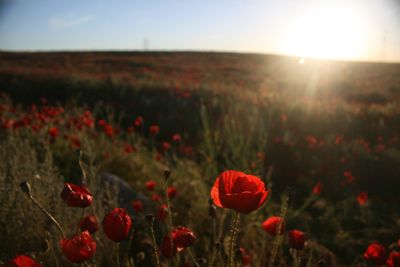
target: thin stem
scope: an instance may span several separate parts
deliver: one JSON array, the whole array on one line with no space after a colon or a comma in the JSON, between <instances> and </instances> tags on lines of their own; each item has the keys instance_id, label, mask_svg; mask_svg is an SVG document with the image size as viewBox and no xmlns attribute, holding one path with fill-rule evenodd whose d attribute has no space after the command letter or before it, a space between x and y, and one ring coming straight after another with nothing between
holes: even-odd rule
<instances>
[{"instance_id":1,"label":"thin stem","mask_svg":"<svg viewBox=\"0 0 400 267\"><path fill-rule=\"evenodd\" d=\"M61 234L64 239L65 235L65 234L61 226L55 218L44 208L34 199L32 195L29 195L29 197L34 204L44 213L48 216L57 227Z\"/></svg>"},{"instance_id":2,"label":"thin stem","mask_svg":"<svg viewBox=\"0 0 400 267\"><path fill-rule=\"evenodd\" d=\"M240 215L240 213L236 211L234 219L233 226L231 232L230 244L229 261L228 265L233 267L234 265L234 246L236 235L236 230Z\"/></svg>"},{"instance_id":3,"label":"thin stem","mask_svg":"<svg viewBox=\"0 0 400 267\"><path fill-rule=\"evenodd\" d=\"M153 225L154 221L154 218L152 222L149 222L150 230L152 239L153 251L155 264L156 267L160 267L160 263L159 258L157 251L155 236ZM173 248L172 246L171 248Z\"/></svg>"},{"instance_id":4,"label":"thin stem","mask_svg":"<svg viewBox=\"0 0 400 267\"><path fill-rule=\"evenodd\" d=\"M120 243L118 241L116 244L116 253L117 267L120 267L119 254L119 247Z\"/></svg>"},{"instance_id":5,"label":"thin stem","mask_svg":"<svg viewBox=\"0 0 400 267\"><path fill-rule=\"evenodd\" d=\"M76 234L80 233L79 232L79 227L80 229L79 225L82 220L83 220L85 212L85 208L82 208L82 212L81 217L78 224L77 225Z\"/></svg>"},{"instance_id":6,"label":"thin stem","mask_svg":"<svg viewBox=\"0 0 400 267\"><path fill-rule=\"evenodd\" d=\"M215 218L212 218L212 228L210 240L210 249L211 249L209 258L208 263L208 267L212 267L214 262L215 254L215 244L216 226L216 222Z\"/></svg>"},{"instance_id":7,"label":"thin stem","mask_svg":"<svg viewBox=\"0 0 400 267\"><path fill-rule=\"evenodd\" d=\"M191 249L189 246L188 251L190 256L192 260L195 265L195 266L200 267L200 266L193 254Z\"/></svg>"},{"instance_id":8,"label":"thin stem","mask_svg":"<svg viewBox=\"0 0 400 267\"><path fill-rule=\"evenodd\" d=\"M164 179L164 191L166 199L167 207L168 218L168 222L167 226L169 235L171 235L170 241L171 243L171 248L175 247L174 246L172 236L172 228L173 226L172 221L172 217L170 203L167 190L168 186L168 178ZM172 257L172 265L175 266L175 262L173 254Z\"/></svg>"}]
</instances>

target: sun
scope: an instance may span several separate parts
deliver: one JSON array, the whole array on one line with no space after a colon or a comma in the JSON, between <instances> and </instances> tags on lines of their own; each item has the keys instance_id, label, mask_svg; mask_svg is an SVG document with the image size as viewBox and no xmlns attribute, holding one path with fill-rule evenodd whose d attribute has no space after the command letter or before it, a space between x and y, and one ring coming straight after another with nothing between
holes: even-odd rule
<instances>
[{"instance_id":1,"label":"sun","mask_svg":"<svg viewBox=\"0 0 400 267\"><path fill-rule=\"evenodd\" d=\"M362 56L366 38L367 28L362 18L357 9L347 5L326 5L316 6L293 19L293 23L289 27L287 31L284 35L283 47L284 53L304 57L334 59L355 59Z\"/></svg>"}]
</instances>

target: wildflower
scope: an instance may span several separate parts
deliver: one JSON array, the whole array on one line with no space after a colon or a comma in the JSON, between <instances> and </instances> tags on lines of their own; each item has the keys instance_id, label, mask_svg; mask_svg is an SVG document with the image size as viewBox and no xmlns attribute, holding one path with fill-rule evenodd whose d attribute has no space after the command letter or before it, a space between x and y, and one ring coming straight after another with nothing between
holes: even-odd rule
<instances>
[{"instance_id":1,"label":"wildflower","mask_svg":"<svg viewBox=\"0 0 400 267\"><path fill-rule=\"evenodd\" d=\"M177 191L175 187L172 186L167 188L167 193L169 199L170 197L170 199L175 197L177 193Z\"/></svg>"},{"instance_id":2,"label":"wildflower","mask_svg":"<svg viewBox=\"0 0 400 267\"><path fill-rule=\"evenodd\" d=\"M91 237L88 231L85 231L80 234L74 236L70 239L66 238L61 239L59 243L61 248L62 252L66 258L72 262L76 263L80 263L85 261L92 257L96 250L96 243Z\"/></svg>"},{"instance_id":3,"label":"wildflower","mask_svg":"<svg viewBox=\"0 0 400 267\"><path fill-rule=\"evenodd\" d=\"M153 125L155 124L151 125L149 129L151 134L153 135L157 135L159 133L160 129L161 128L157 125Z\"/></svg>"},{"instance_id":4,"label":"wildflower","mask_svg":"<svg viewBox=\"0 0 400 267\"><path fill-rule=\"evenodd\" d=\"M147 190L151 191L154 191L156 184L157 183L153 180L150 180L146 182L145 185L147 189Z\"/></svg>"},{"instance_id":5,"label":"wildflower","mask_svg":"<svg viewBox=\"0 0 400 267\"><path fill-rule=\"evenodd\" d=\"M270 234L274 236L278 234L282 234L285 230L285 226L283 218L282 218L278 216L272 216L265 220L262 224L263 229Z\"/></svg>"},{"instance_id":6,"label":"wildflower","mask_svg":"<svg viewBox=\"0 0 400 267\"><path fill-rule=\"evenodd\" d=\"M386 263L388 267L400 267L400 252L394 251L392 251L389 256Z\"/></svg>"},{"instance_id":7,"label":"wildflower","mask_svg":"<svg viewBox=\"0 0 400 267\"><path fill-rule=\"evenodd\" d=\"M132 206L135 212L142 212L144 208L143 209L143 205L142 201L138 200L136 200L132 202Z\"/></svg>"},{"instance_id":8,"label":"wildflower","mask_svg":"<svg viewBox=\"0 0 400 267\"><path fill-rule=\"evenodd\" d=\"M48 131L49 134L51 138L55 139L59 134L59 131L57 127L51 127Z\"/></svg>"},{"instance_id":9,"label":"wildflower","mask_svg":"<svg viewBox=\"0 0 400 267\"><path fill-rule=\"evenodd\" d=\"M91 205L91 204L93 200L93 196L92 195L85 186L81 186L70 183L65 183L65 185L61 193L61 196L68 206L73 207L78 207L85 208Z\"/></svg>"},{"instance_id":10,"label":"wildflower","mask_svg":"<svg viewBox=\"0 0 400 267\"><path fill-rule=\"evenodd\" d=\"M139 127L143 124L143 120L144 121L142 116L138 116L134 121L134 125L135 127Z\"/></svg>"},{"instance_id":11,"label":"wildflower","mask_svg":"<svg viewBox=\"0 0 400 267\"><path fill-rule=\"evenodd\" d=\"M115 242L119 242L123 240L127 237L129 232L131 228L131 217L127 214L126 209L120 208L116 208L113 210L104 217L102 225L103 225L103 229L105 233L108 238Z\"/></svg>"},{"instance_id":12,"label":"wildflower","mask_svg":"<svg viewBox=\"0 0 400 267\"><path fill-rule=\"evenodd\" d=\"M292 230L288 232L289 238L289 243L291 247L295 249L300 250L304 248L304 244L307 238L306 237L305 233L299 230Z\"/></svg>"},{"instance_id":13,"label":"wildflower","mask_svg":"<svg viewBox=\"0 0 400 267\"><path fill-rule=\"evenodd\" d=\"M269 192L265 189L265 185L259 177L231 170L222 172L217 178L211 191L211 197L213 200L215 205L219 207L233 209L239 212L247 214L259 208L265 201Z\"/></svg>"},{"instance_id":14,"label":"wildflower","mask_svg":"<svg viewBox=\"0 0 400 267\"><path fill-rule=\"evenodd\" d=\"M368 194L365 192L361 192L359 195L358 193L357 200L359 204L359 205L363 206L367 203L368 199Z\"/></svg>"},{"instance_id":15,"label":"wildflower","mask_svg":"<svg viewBox=\"0 0 400 267\"><path fill-rule=\"evenodd\" d=\"M386 260L386 252L384 246L377 242L375 242L369 245L364 253L364 258L369 261L377 265L381 265L385 264Z\"/></svg>"},{"instance_id":16,"label":"wildflower","mask_svg":"<svg viewBox=\"0 0 400 267\"><path fill-rule=\"evenodd\" d=\"M3 266L15 267L42 267L42 265L38 263L31 258L25 255L18 255L9 261ZM2 266L4 265L0 265Z\"/></svg>"},{"instance_id":17,"label":"wildflower","mask_svg":"<svg viewBox=\"0 0 400 267\"><path fill-rule=\"evenodd\" d=\"M88 215L79 222L79 227L81 230L82 231L86 231L86 230L91 234L97 232L99 228L97 220L95 216L93 215Z\"/></svg>"},{"instance_id":18,"label":"wildflower","mask_svg":"<svg viewBox=\"0 0 400 267\"><path fill-rule=\"evenodd\" d=\"M161 200L161 196L155 193L152 195L152 200L156 202L160 202Z\"/></svg>"},{"instance_id":19,"label":"wildflower","mask_svg":"<svg viewBox=\"0 0 400 267\"><path fill-rule=\"evenodd\" d=\"M168 214L168 208L166 204L161 204L157 212L157 219L161 221L165 220L167 218Z\"/></svg>"},{"instance_id":20,"label":"wildflower","mask_svg":"<svg viewBox=\"0 0 400 267\"><path fill-rule=\"evenodd\" d=\"M164 142L166 141L162 142L162 149L164 152L170 149L171 148L171 144L168 142Z\"/></svg>"},{"instance_id":21,"label":"wildflower","mask_svg":"<svg viewBox=\"0 0 400 267\"><path fill-rule=\"evenodd\" d=\"M251 260L251 256L248 252L248 251L243 248L238 249L240 250L241 257L241 261L244 266L251 265L252 259Z\"/></svg>"},{"instance_id":22,"label":"wildflower","mask_svg":"<svg viewBox=\"0 0 400 267\"><path fill-rule=\"evenodd\" d=\"M173 230L171 234L173 241L174 245L177 247L178 251L182 250L183 248L188 247L192 245L196 239L194 232L190 229L186 227L179 226Z\"/></svg>"},{"instance_id":23,"label":"wildflower","mask_svg":"<svg viewBox=\"0 0 400 267\"><path fill-rule=\"evenodd\" d=\"M318 182L314 187L312 191L313 196L314 195L318 195L321 194L323 190L323 186L322 186L321 182Z\"/></svg>"},{"instance_id":24,"label":"wildflower","mask_svg":"<svg viewBox=\"0 0 400 267\"><path fill-rule=\"evenodd\" d=\"M179 134L174 134L172 137L172 141L176 142L180 142L182 139L181 135Z\"/></svg>"}]
</instances>

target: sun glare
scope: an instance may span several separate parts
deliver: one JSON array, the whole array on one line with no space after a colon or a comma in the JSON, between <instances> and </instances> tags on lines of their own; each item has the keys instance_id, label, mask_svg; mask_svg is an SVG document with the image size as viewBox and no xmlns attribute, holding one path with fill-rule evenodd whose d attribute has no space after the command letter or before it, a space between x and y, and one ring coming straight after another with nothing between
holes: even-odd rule
<instances>
[{"instance_id":1,"label":"sun glare","mask_svg":"<svg viewBox=\"0 0 400 267\"><path fill-rule=\"evenodd\" d=\"M361 17L357 13L357 9L346 6L332 6L325 5L314 7L313 9L303 13L298 17L293 20L293 23L286 33L283 45L285 53L302 57L337 59L354 59L362 55L366 32L366 28Z\"/></svg>"}]
</instances>

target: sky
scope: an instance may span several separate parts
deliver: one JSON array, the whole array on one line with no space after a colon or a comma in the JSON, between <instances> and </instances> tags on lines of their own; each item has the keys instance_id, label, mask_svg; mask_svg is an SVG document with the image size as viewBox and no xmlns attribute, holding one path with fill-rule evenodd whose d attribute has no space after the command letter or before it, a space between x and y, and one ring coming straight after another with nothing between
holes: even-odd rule
<instances>
[{"instance_id":1,"label":"sky","mask_svg":"<svg viewBox=\"0 0 400 267\"><path fill-rule=\"evenodd\" d=\"M204 0L145 0L141 1L133 0L0 0L0 50L13 51L108 50L166 50L221 51L293 55L301 57L310 57L352 60L400 62L400 0Z\"/></svg>"}]
</instances>

